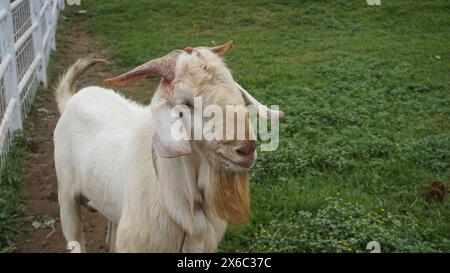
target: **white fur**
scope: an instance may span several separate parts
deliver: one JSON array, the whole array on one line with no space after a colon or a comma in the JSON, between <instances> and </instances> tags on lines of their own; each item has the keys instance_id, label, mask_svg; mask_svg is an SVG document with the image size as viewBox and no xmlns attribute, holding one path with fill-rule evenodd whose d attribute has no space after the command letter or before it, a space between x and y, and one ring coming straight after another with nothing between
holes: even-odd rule
<instances>
[{"instance_id":1,"label":"white fur","mask_svg":"<svg viewBox=\"0 0 450 273\"><path fill-rule=\"evenodd\" d=\"M124 98L111 90L95 87L89 87L80 91L68 100L54 133L55 147L55 161L59 185L59 196L63 229L67 241L78 241L81 246L81 251L85 251L84 241L79 213L79 196L83 195L90 200L95 208L117 226L117 234L115 250L119 252L178 252L184 231L188 233L183 252L214 252L226 228L226 223L217 216L208 205L204 204L204 211L194 211L194 201L202 201L197 184L209 185L209 172L199 170L209 170L209 163L199 152L193 151L192 155L173 159L158 158L159 179L154 175L153 168L151 142L154 131L150 108L141 106Z\"/></svg>"}]
</instances>

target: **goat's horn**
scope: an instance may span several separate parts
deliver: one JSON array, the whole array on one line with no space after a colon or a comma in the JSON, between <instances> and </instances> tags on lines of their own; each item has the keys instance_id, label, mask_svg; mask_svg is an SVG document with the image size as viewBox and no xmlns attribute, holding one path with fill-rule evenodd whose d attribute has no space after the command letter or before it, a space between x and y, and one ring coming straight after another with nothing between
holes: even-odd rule
<instances>
[{"instance_id":1,"label":"goat's horn","mask_svg":"<svg viewBox=\"0 0 450 273\"><path fill-rule=\"evenodd\" d=\"M117 77L112 78L104 80L105 84L116 86L130 86L145 78L150 75L158 76L170 81L175 77L175 68L177 59L179 55L182 51L176 50L163 57L150 61L128 72Z\"/></svg>"},{"instance_id":2,"label":"goat's horn","mask_svg":"<svg viewBox=\"0 0 450 273\"><path fill-rule=\"evenodd\" d=\"M257 109L259 115L263 118L268 120L275 119L280 119L284 117L284 112L278 110L274 110L269 108L265 106L255 98L247 91L241 86L237 83L235 82L236 85L241 92L243 96L246 103L250 105L254 105Z\"/></svg>"},{"instance_id":3,"label":"goat's horn","mask_svg":"<svg viewBox=\"0 0 450 273\"><path fill-rule=\"evenodd\" d=\"M233 46L234 42L235 41L231 40L229 41L223 45L215 47L210 47L209 49L214 53L220 56L224 56Z\"/></svg>"}]
</instances>

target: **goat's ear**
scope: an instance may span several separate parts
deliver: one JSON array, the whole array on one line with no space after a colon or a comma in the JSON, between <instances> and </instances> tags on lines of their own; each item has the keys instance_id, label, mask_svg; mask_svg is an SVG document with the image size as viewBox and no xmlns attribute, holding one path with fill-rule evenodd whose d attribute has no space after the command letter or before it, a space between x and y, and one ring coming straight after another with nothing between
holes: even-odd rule
<instances>
[{"instance_id":1,"label":"goat's ear","mask_svg":"<svg viewBox=\"0 0 450 273\"><path fill-rule=\"evenodd\" d=\"M153 116L155 132L153 138L153 145L159 156L166 158L171 158L188 155L192 153L190 142L189 138L183 123L182 117L180 116L180 112L183 112L183 109L177 109L182 106L174 107L164 98L157 93L152 100L151 111Z\"/></svg>"},{"instance_id":2,"label":"goat's ear","mask_svg":"<svg viewBox=\"0 0 450 273\"><path fill-rule=\"evenodd\" d=\"M231 40L229 41L223 45L215 47L210 47L209 49L214 53L220 56L224 56L233 46L234 42L235 41Z\"/></svg>"},{"instance_id":3,"label":"goat's ear","mask_svg":"<svg viewBox=\"0 0 450 273\"><path fill-rule=\"evenodd\" d=\"M238 88L241 92L245 101L247 104L255 106L257 108L258 114L261 117L268 120L278 120L284 117L284 112L278 110L274 110L269 108L265 106L255 98L247 91L237 83L235 83Z\"/></svg>"},{"instance_id":4,"label":"goat's ear","mask_svg":"<svg viewBox=\"0 0 450 273\"><path fill-rule=\"evenodd\" d=\"M165 79L171 82L175 76L175 72L176 62L179 55L182 51L176 50L165 56L148 62L126 73L116 77L104 80L104 83L109 85L116 86L131 86L140 81L151 75L157 76Z\"/></svg>"}]
</instances>

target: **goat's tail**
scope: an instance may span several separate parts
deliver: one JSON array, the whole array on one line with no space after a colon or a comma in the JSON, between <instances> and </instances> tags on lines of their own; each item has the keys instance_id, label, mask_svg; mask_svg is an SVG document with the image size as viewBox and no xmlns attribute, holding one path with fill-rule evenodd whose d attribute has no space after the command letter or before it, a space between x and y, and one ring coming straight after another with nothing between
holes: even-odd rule
<instances>
[{"instance_id":1,"label":"goat's tail","mask_svg":"<svg viewBox=\"0 0 450 273\"><path fill-rule=\"evenodd\" d=\"M76 82L82 75L85 72L91 67L99 63L110 63L104 59L94 58L82 58L72 65L63 76L60 81L57 88L55 93L57 105L59 110L61 114L64 112L65 106L69 99L75 94L76 90Z\"/></svg>"}]
</instances>

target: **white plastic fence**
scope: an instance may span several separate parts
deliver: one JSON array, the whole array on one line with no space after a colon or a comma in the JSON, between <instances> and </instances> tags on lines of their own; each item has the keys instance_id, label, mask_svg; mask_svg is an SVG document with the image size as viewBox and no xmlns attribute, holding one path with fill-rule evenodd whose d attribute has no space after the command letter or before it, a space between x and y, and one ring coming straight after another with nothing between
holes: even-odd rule
<instances>
[{"instance_id":1,"label":"white plastic fence","mask_svg":"<svg viewBox=\"0 0 450 273\"><path fill-rule=\"evenodd\" d=\"M47 87L47 67L51 51L55 49L55 35L59 13L64 7L64 0L0 0L0 122L0 170L3 169L11 142L15 132L22 129L22 122L29 112L38 87L40 83Z\"/></svg>"}]
</instances>

